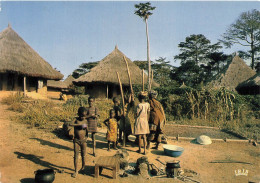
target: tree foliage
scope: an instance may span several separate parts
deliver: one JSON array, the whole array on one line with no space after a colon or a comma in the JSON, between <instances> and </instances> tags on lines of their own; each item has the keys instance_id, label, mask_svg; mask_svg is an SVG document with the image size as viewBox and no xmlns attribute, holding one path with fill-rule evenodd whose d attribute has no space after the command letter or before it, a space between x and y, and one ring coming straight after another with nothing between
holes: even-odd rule
<instances>
[{"instance_id":1,"label":"tree foliage","mask_svg":"<svg viewBox=\"0 0 260 183\"><path fill-rule=\"evenodd\" d=\"M98 64L98 60L97 62L93 62L83 63L79 66L79 68L73 71L72 76L76 79L83 75L87 73L94 67Z\"/></svg>"},{"instance_id":2,"label":"tree foliage","mask_svg":"<svg viewBox=\"0 0 260 183\"><path fill-rule=\"evenodd\" d=\"M184 82L190 86L195 86L199 84L212 75L212 70L214 65L224 59L222 54L218 51L221 47L219 42L211 45L211 41L207 39L203 34L194 35L194 34L186 37L185 42L182 42L178 45L181 53L174 57L175 60L180 60L180 67L174 70L171 76L180 83Z\"/></svg>"},{"instance_id":3,"label":"tree foliage","mask_svg":"<svg viewBox=\"0 0 260 183\"><path fill-rule=\"evenodd\" d=\"M242 13L236 21L235 23L231 24L227 31L222 35L223 39L221 40L224 44L225 46L229 48L235 44L238 44L247 47L251 48L250 49L244 56L248 57L250 54L251 60L251 66L253 70L255 63L255 57L258 52L259 52L260 42L260 13L258 10L254 9L253 10L245 12Z\"/></svg>"}]
</instances>

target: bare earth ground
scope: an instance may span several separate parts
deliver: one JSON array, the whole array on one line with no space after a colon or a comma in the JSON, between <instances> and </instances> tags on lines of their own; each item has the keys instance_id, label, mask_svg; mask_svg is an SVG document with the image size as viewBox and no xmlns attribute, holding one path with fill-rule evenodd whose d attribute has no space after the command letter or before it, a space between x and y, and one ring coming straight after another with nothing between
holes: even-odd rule
<instances>
[{"instance_id":1,"label":"bare earth ground","mask_svg":"<svg viewBox=\"0 0 260 183\"><path fill-rule=\"evenodd\" d=\"M24 125L10 120L10 117L17 114L7 110L7 106L0 104L0 183L34 183L34 171L39 169L52 168L58 170L64 170L64 173L56 173L54 183L93 182L149 182L182 182L181 180L169 178L161 178L143 179L134 175L130 175L126 178L118 177L116 180L111 178L112 174L112 170L104 170L98 179L94 179L94 166L99 156L111 156L115 154L115 150L108 152L106 148L107 144L105 138L105 130L101 130L102 133L98 133L97 150L98 156L93 158L92 153L91 143L88 144L86 161L87 169L75 179L70 176L73 171L73 141L58 137L53 133L37 129L29 129ZM180 162L182 169L192 170L200 174L195 178L201 182L208 183L214 182L219 183L241 183L246 182L254 176L260 175L260 150L259 145L255 147L251 144L243 142L214 142L210 145L206 146L196 144L189 141L168 141L169 144L174 144L183 147L185 150L183 154L177 158ZM151 150L148 156L149 161L159 167L163 167L156 159L158 156L164 162L175 159L164 155L162 145L159 150ZM135 152L138 147L132 143L126 147L130 155L130 161L135 162L137 158L143 156ZM252 164L232 163L208 163L217 160L231 160L229 159L238 161L251 163ZM238 169L248 171L248 176L244 175L236 176L235 173Z\"/></svg>"}]
</instances>

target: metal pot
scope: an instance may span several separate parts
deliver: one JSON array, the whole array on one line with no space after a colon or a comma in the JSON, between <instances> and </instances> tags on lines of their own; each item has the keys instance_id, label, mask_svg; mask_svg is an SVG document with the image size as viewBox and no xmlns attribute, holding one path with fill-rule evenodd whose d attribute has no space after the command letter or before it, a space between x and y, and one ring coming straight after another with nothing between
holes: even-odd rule
<instances>
[{"instance_id":1,"label":"metal pot","mask_svg":"<svg viewBox=\"0 0 260 183\"><path fill-rule=\"evenodd\" d=\"M53 169L40 169L34 172L35 174L35 182L38 183L52 183L54 181L55 177L55 173Z\"/></svg>"},{"instance_id":2,"label":"metal pot","mask_svg":"<svg viewBox=\"0 0 260 183\"><path fill-rule=\"evenodd\" d=\"M172 162L167 162L166 165L167 168L180 168L180 163L179 165L180 161L174 161Z\"/></svg>"}]
</instances>

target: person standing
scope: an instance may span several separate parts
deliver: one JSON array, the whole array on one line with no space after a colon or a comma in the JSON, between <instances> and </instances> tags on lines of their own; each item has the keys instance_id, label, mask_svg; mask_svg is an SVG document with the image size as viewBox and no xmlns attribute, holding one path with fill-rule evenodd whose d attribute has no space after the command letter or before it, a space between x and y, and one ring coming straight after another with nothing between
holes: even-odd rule
<instances>
[{"instance_id":1,"label":"person standing","mask_svg":"<svg viewBox=\"0 0 260 183\"><path fill-rule=\"evenodd\" d=\"M91 134L91 136L93 144L93 156L96 156L95 150L96 146L95 135L97 132L97 120L99 116L97 107L95 107L95 98L93 97L89 97L88 99L89 107L87 109L87 116L86 116L88 123L87 122L88 126L88 132L92 133Z\"/></svg>"},{"instance_id":2,"label":"person standing","mask_svg":"<svg viewBox=\"0 0 260 183\"><path fill-rule=\"evenodd\" d=\"M150 113L150 104L144 101L147 95L147 93L145 92L140 92L138 98L140 102L137 106L136 109L135 116L134 135L137 135L138 140L139 138L138 144L139 142L139 150L136 152L141 153L141 140L143 139L144 150L144 154L146 154L146 135L150 133L149 128L148 122Z\"/></svg>"},{"instance_id":3,"label":"person standing","mask_svg":"<svg viewBox=\"0 0 260 183\"><path fill-rule=\"evenodd\" d=\"M149 102L151 110L150 113L149 123L150 133L147 140L148 141L147 148L148 149L150 149L150 145L151 141L155 141L156 143L155 149L158 149L161 139L163 132L163 127L165 126L166 122L165 114L162 106L160 102L156 99L157 95L157 93L156 92L152 90L149 94Z\"/></svg>"}]
</instances>

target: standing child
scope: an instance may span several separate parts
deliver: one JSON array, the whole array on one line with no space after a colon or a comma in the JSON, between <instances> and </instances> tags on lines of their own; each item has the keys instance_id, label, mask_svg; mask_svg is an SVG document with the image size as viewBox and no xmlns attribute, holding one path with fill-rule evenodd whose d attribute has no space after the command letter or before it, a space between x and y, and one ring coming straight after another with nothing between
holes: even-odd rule
<instances>
[{"instance_id":1,"label":"standing child","mask_svg":"<svg viewBox=\"0 0 260 183\"><path fill-rule=\"evenodd\" d=\"M87 127L87 121L85 117L86 117L87 111L85 107L80 107L78 110L78 116L74 122L69 126L74 126L74 137L73 141L74 145L74 163L75 171L72 175L72 177L76 177L78 173L78 166L77 168L78 160L79 150L81 151L82 163L82 168L79 170L84 170L85 166L86 145L86 138L85 138L87 131L86 133Z\"/></svg>"},{"instance_id":2,"label":"standing child","mask_svg":"<svg viewBox=\"0 0 260 183\"><path fill-rule=\"evenodd\" d=\"M110 145L112 141L113 143L114 149L117 149L116 142L117 144L117 129L118 123L115 117L115 111L116 110L112 109L110 111L110 117L104 121L104 124L107 126L108 130L107 128L107 133L106 137L107 135L108 145L108 151L110 151Z\"/></svg>"},{"instance_id":3,"label":"standing child","mask_svg":"<svg viewBox=\"0 0 260 183\"><path fill-rule=\"evenodd\" d=\"M150 113L150 104L144 101L147 95L147 93L145 92L140 92L138 98L140 102L137 106L136 108L135 119L134 134L138 136L137 137L139 140L139 148L138 152L141 153L141 139L143 139L144 150L144 154L146 154L146 134L150 134L148 122Z\"/></svg>"},{"instance_id":4,"label":"standing child","mask_svg":"<svg viewBox=\"0 0 260 183\"><path fill-rule=\"evenodd\" d=\"M87 116L86 116L88 123L87 122L88 126L88 132L90 132L92 136L91 136L93 144L93 156L96 156L95 150L96 146L95 138L95 134L97 131L97 118L99 117L98 110L94 105L95 100L94 97L89 97L88 99L89 107L87 109Z\"/></svg>"}]
</instances>

